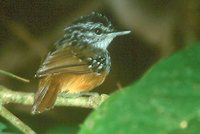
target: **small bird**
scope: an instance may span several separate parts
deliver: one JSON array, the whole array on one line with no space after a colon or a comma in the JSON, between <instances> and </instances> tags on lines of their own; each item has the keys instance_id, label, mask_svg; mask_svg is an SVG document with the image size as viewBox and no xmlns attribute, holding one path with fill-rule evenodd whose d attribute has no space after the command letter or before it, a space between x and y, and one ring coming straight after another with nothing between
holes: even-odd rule
<instances>
[{"instance_id":1,"label":"small bird","mask_svg":"<svg viewBox=\"0 0 200 134\"><path fill-rule=\"evenodd\" d=\"M130 33L130 31L126 31L118 32L114 30L110 21L105 16L97 12L93 12L87 16L81 17L72 23L72 25L64 29L64 36L62 39L55 43L54 48L46 57L37 72L35 76L40 79L39 84L39 88L35 95L34 102L32 108L32 114L40 113L52 108L56 100L58 94L64 92L69 93L74 93L78 94L88 92L102 84L110 71L111 64L111 60L107 48L113 39L117 36L125 35Z\"/></svg>"}]
</instances>

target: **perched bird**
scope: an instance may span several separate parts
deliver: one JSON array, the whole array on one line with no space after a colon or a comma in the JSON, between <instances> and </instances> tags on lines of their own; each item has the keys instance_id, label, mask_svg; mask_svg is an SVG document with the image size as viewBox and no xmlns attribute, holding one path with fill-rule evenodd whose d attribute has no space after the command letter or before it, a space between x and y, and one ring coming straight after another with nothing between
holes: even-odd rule
<instances>
[{"instance_id":1,"label":"perched bird","mask_svg":"<svg viewBox=\"0 0 200 134\"><path fill-rule=\"evenodd\" d=\"M110 21L104 16L99 13L94 12L87 16L81 17L75 21L72 25L66 28L65 29L64 37L62 39L55 43L53 51L49 52L40 67L36 73L36 77L40 78L39 87L38 91L36 93L34 103L32 107L32 114L40 113L53 107L57 97L58 93L64 92L69 93L78 93L76 94L87 92L102 84L106 77L109 73L111 65L111 60L107 48L113 39L117 36L125 35L131 32L127 31L118 32L114 30Z\"/></svg>"}]
</instances>

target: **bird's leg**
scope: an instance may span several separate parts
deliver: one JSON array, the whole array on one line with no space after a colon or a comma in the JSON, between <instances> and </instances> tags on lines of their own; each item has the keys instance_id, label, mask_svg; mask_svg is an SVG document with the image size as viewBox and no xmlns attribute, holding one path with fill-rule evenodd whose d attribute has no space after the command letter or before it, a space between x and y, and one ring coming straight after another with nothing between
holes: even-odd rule
<instances>
[{"instance_id":1,"label":"bird's leg","mask_svg":"<svg viewBox=\"0 0 200 134\"><path fill-rule=\"evenodd\" d=\"M99 96L99 93L95 92L88 92L74 93L62 92L57 95L64 98L75 98L79 97L84 96L92 97Z\"/></svg>"},{"instance_id":2,"label":"bird's leg","mask_svg":"<svg viewBox=\"0 0 200 134\"><path fill-rule=\"evenodd\" d=\"M99 93L97 92L84 92L80 93L82 95L80 96L85 96L92 97L99 96Z\"/></svg>"}]
</instances>

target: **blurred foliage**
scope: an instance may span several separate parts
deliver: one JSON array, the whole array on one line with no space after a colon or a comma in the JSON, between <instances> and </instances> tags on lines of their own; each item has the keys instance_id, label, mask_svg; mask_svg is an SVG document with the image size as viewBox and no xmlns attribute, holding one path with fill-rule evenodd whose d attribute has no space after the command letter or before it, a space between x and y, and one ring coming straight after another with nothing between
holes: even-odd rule
<instances>
[{"instance_id":1,"label":"blurred foliage","mask_svg":"<svg viewBox=\"0 0 200 134\"><path fill-rule=\"evenodd\" d=\"M0 132L2 132L6 127L4 124L0 122Z\"/></svg>"},{"instance_id":2,"label":"blurred foliage","mask_svg":"<svg viewBox=\"0 0 200 134\"><path fill-rule=\"evenodd\" d=\"M3 123L1 122L5 120L0 120L0 134L17 134L22 133L14 126L9 124L8 122Z\"/></svg>"},{"instance_id":3,"label":"blurred foliage","mask_svg":"<svg viewBox=\"0 0 200 134\"><path fill-rule=\"evenodd\" d=\"M199 132L200 110L200 98L200 78L199 80L200 71L199 66L200 68L200 45L197 45L191 49L191 48L180 53L176 54L157 65L152 68L142 79L135 84L127 88L112 95L106 103L102 105L95 111L91 114L82 127L80 134L107 134L111 133L120 134L131 134L135 133L144 134L148 133L151 134L166 134L171 133L175 134L180 133L196 134Z\"/></svg>"},{"instance_id":4,"label":"blurred foliage","mask_svg":"<svg viewBox=\"0 0 200 134\"><path fill-rule=\"evenodd\" d=\"M75 127L76 126L72 127L68 127L70 126L66 127L65 125L59 125L59 126L51 128L51 129L44 133L47 134L77 134L78 130L78 127L77 126Z\"/></svg>"},{"instance_id":5,"label":"blurred foliage","mask_svg":"<svg viewBox=\"0 0 200 134\"><path fill-rule=\"evenodd\" d=\"M110 54L112 58L112 69L109 75L103 85L94 90L100 93L105 93L109 94L117 90L125 89L125 92L134 92L133 99L148 97L147 91L151 95L153 95L151 86L160 86L161 80L157 81L157 76L152 76L148 87L144 86L149 89L142 92L144 89L133 90L129 85L135 83L155 62L176 52L176 51L189 46L200 39L200 0L154 0L150 1L146 0L107 0L97 1L83 0L85 1L75 0L23 0L18 1L8 0L6 1L0 0L0 69L13 73L31 80L30 84L26 84L4 77L0 77L0 84L8 87L17 91L34 92L37 90L38 79L34 79L34 75L39 66L42 59L47 54L50 47L59 39L63 36L63 29L71 23L75 19L83 15L87 15L93 11L97 11L106 15L111 21L116 29L125 30L127 29L133 31L130 35L115 39L109 47ZM6 106L9 110L26 123L37 132L41 133L59 131L59 125L64 132L72 130L67 126L79 126L91 112L91 110L79 108L63 108L57 107L52 110L41 115L34 116L30 115L30 106L23 106L14 104L10 104ZM198 119L194 117L189 127L183 130L177 128L176 133L184 133L196 130ZM159 94L156 96L151 96L159 105L164 101L158 102L163 96ZM137 103L142 108L150 108L145 102ZM178 60L176 64L170 64L169 68L179 68ZM176 77L176 72L174 77L179 81L184 80L184 77ZM125 110L131 105L124 103ZM111 113L118 113L118 110L124 110L120 108ZM166 89L165 92L171 94L171 90ZM116 100L114 95L110 100ZM118 117L123 119L123 113ZM5 122L0 116L0 122ZM168 110L175 110L175 104L173 108ZM172 73L166 72L170 74L162 74L167 76ZM167 86L172 86L169 82ZM147 115L152 113L147 111ZM72 129L73 132L76 133L76 130ZM165 71L171 71L167 68ZM63 123L66 126L63 129ZM119 93L123 96L123 92ZM183 101L180 98L180 103ZM144 79L149 75L148 73ZM128 89L124 87L129 86ZM182 69L187 66L183 66Z\"/></svg>"}]
</instances>

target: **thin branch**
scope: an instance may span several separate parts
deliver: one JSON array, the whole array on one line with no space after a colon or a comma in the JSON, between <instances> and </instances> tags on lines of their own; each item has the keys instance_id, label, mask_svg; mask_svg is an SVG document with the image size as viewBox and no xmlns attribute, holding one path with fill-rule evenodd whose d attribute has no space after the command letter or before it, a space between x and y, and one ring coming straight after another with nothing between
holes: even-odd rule
<instances>
[{"instance_id":1,"label":"thin branch","mask_svg":"<svg viewBox=\"0 0 200 134\"><path fill-rule=\"evenodd\" d=\"M29 93L13 91L5 87L0 85L0 115L4 118L6 119L20 130L25 133L31 134L35 134L35 132L24 123L20 120L14 115L7 110L7 109L2 106L9 103L16 103L26 105L32 105L33 103L34 97L34 93ZM103 94L99 96L86 97L70 98L58 97L56 101L55 106L71 106L87 108L95 108L108 98L108 95L104 94Z\"/></svg>"},{"instance_id":2,"label":"thin branch","mask_svg":"<svg viewBox=\"0 0 200 134\"><path fill-rule=\"evenodd\" d=\"M95 108L101 104L104 101L108 98L108 95L104 94L100 95L101 96L84 97L70 98L58 97L56 101L55 106L71 106L87 108ZM34 93L30 93L20 92L13 91L5 87L1 86L0 87L0 99L2 104L15 103L26 105L32 105L33 103L34 97Z\"/></svg>"},{"instance_id":3,"label":"thin branch","mask_svg":"<svg viewBox=\"0 0 200 134\"><path fill-rule=\"evenodd\" d=\"M27 82L26 83L30 82L30 80L20 77L9 72L8 72L1 70L0 69L0 74L8 76L15 79L19 80L23 82Z\"/></svg>"},{"instance_id":4,"label":"thin branch","mask_svg":"<svg viewBox=\"0 0 200 134\"><path fill-rule=\"evenodd\" d=\"M15 126L21 131L26 134L36 134L36 132L35 132L28 126L24 123L18 118L9 111L4 107L0 105L0 115L3 117Z\"/></svg>"}]
</instances>

